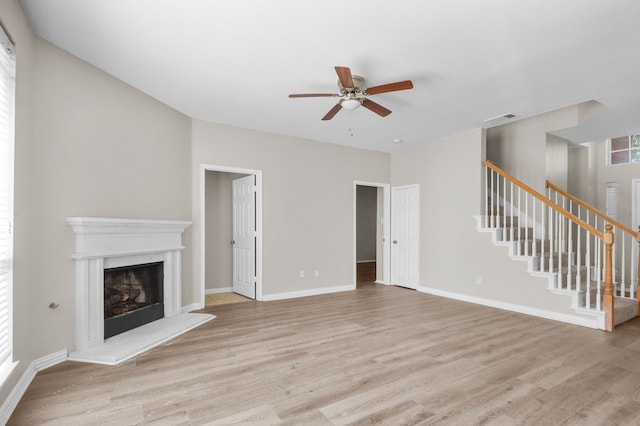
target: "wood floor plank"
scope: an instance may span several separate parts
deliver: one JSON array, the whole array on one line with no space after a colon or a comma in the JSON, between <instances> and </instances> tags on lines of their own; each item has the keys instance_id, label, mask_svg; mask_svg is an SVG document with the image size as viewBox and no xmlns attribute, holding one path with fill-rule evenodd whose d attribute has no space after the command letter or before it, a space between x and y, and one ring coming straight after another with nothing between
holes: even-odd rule
<instances>
[{"instance_id":1,"label":"wood floor plank","mask_svg":"<svg viewBox=\"0 0 640 426\"><path fill-rule=\"evenodd\" d=\"M204 309L218 318L115 367L65 362L37 374L9 421L10 425L78 425L97 424L132 425L283 424L287 425L414 424L512 425L519 424L602 424L635 425L640 421L640 319L635 319L608 333L428 295L397 287L367 284L354 291L269 302L249 302L211 306Z\"/></svg>"}]
</instances>

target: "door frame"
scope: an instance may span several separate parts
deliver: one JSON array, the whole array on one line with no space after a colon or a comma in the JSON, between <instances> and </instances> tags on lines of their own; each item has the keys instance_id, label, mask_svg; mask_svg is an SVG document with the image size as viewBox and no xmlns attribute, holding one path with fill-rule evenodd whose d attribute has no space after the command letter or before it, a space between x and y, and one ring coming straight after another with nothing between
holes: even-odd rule
<instances>
[{"instance_id":1,"label":"door frame","mask_svg":"<svg viewBox=\"0 0 640 426\"><path fill-rule=\"evenodd\" d=\"M200 164L200 171L200 269L200 283L201 307L205 307L205 283L206 241L205 237L206 225L205 196L206 198L205 183L206 171L216 172L233 173L251 175L255 176L256 206L255 204L256 235L256 263L255 267L256 281L256 300L263 301L262 275L263 255L262 244L263 240L262 229L262 214L263 210L262 197L262 171L259 170L216 165Z\"/></svg>"},{"instance_id":2,"label":"door frame","mask_svg":"<svg viewBox=\"0 0 640 426\"><path fill-rule=\"evenodd\" d=\"M391 205L390 200L390 184L366 181L354 180L353 185L353 258L352 262L353 268L353 288L356 288L357 282L357 254L356 250L357 238L357 186L362 186L382 188L383 205L382 214L383 227L382 236L383 240L382 257L382 277L376 276L376 283L390 285L390 219L390 209ZM376 250L376 258L378 258L378 254Z\"/></svg>"}]
</instances>

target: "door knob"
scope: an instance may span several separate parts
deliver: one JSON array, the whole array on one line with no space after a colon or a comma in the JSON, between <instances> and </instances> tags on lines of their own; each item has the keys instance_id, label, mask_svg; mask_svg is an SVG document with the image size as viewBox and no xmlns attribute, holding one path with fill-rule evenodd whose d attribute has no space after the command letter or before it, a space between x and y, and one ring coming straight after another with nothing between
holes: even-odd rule
<instances>
[{"instance_id":1,"label":"door knob","mask_svg":"<svg viewBox=\"0 0 640 426\"><path fill-rule=\"evenodd\" d=\"M397 244L398 243L397 240L393 240L393 244Z\"/></svg>"},{"instance_id":2,"label":"door knob","mask_svg":"<svg viewBox=\"0 0 640 426\"><path fill-rule=\"evenodd\" d=\"M231 242L230 242L232 245L235 244L235 240L231 240Z\"/></svg>"}]
</instances>

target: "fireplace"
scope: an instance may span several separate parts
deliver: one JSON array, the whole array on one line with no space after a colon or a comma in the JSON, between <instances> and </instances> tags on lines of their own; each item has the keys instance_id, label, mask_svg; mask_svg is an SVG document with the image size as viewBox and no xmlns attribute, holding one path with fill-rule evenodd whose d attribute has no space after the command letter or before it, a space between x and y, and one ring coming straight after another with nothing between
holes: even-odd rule
<instances>
[{"instance_id":1,"label":"fireplace","mask_svg":"<svg viewBox=\"0 0 640 426\"><path fill-rule=\"evenodd\" d=\"M74 253L76 282L75 349L68 354L69 360L112 365L116 365L216 317L210 314L188 312L197 306L183 307L181 301L181 268L182 234L190 222L178 221L79 217L70 217L65 220L71 227L75 235L75 249Z\"/></svg>"},{"instance_id":2,"label":"fireplace","mask_svg":"<svg viewBox=\"0 0 640 426\"><path fill-rule=\"evenodd\" d=\"M164 317L163 290L163 262L156 262L147 264L126 266L115 268L104 268L104 338L108 338L148 323Z\"/></svg>"},{"instance_id":3,"label":"fireplace","mask_svg":"<svg viewBox=\"0 0 640 426\"><path fill-rule=\"evenodd\" d=\"M156 278L162 287L159 291L149 290L149 293L157 293L158 299L163 305L162 310L164 319L181 315L181 270L182 232L191 223L182 221L172 221L71 217L65 221L73 228L76 239L74 258L76 262L76 311L75 320L76 354L102 347L105 340L114 340L131 332L139 325L135 325L127 332L120 332L121 325L116 326L115 334L111 337L104 333L109 327L105 323L105 302L105 280L118 280L113 277L107 277L110 271L118 271L124 268L135 268L139 265L159 264ZM120 299L130 298L142 300L136 293L138 284L130 282L131 292L127 289L128 294L119 296ZM142 308L148 310L160 310L156 308ZM119 315L130 317L128 312ZM110 286L108 292L115 291ZM136 280L140 280L135 271Z\"/></svg>"}]
</instances>

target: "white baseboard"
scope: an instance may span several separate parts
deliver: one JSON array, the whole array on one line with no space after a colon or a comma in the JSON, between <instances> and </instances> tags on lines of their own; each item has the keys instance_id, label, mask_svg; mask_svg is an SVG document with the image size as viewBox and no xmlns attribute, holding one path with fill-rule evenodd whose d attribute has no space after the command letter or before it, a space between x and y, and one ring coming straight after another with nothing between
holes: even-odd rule
<instances>
[{"instance_id":1,"label":"white baseboard","mask_svg":"<svg viewBox=\"0 0 640 426\"><path fill-rule=\"evenodd\" d=\"M208 295L213 294L228 293L233 292L233 288L231 287L222 287L224 288L219 288L205 289L205 294Z\"/></svg>"},{"instance_id":2,"label":"white baseboard","mask_svg":"<svg viewBox=\"0 0 640 426\"><path fill-rule=\"evenodd\" d=\"M262 301L271 301L295 298L311 296L331 293L355 290L356 289L355 285L346 285L342 286L338 286L312 289L289 292L280 293L265 295L263 295Z\"/></svg>"},{"instance_id":3,"label":"white baseboard","mask_svg":"<svg viewBox=\"0 0 640 426\"><path fill-rule=\"evenodd\" d=\"M199 310L205 308L199 303L192 303L192 304L184 306L181 309L181 313L187 313L191 312L195 310Z\"/></svg>"},{"instance_id":4,"label":"white baseboard","mask_svg":"<svg viewBox=\"0 0 640 426\"><path fill-rule=\"evenodd\" d=\"M595 317L592 319L575 315L565 314L527 306L477 297L428 287L418 286L417 291L433 295L466 302L487 306L495 308L534 316L585 327L598 329L599 320Z\"/></svg>"},{"instance_id":5,"label":"white baseboard","mask_svg":"<svg viewBox=\"0 0 640 426\"><path fill-rule=\"evenodd\" d=\"M69 352L65 349L60 351L35 360L30 364L10 393L0 408L0 424L6 424L24 394L37 373L47 368L67 360Z\"/></svg>"},{"instance_id":6,"label":"white baseboard","mask_svg":"<svg viewBox=\"0 0 640 426\"><path fill-rule=\"evenodd\" d=\"M376 280L375 283L377 284L388 285L392 285L392 284L382 280Z\"/></svg>"}]
</instances>

